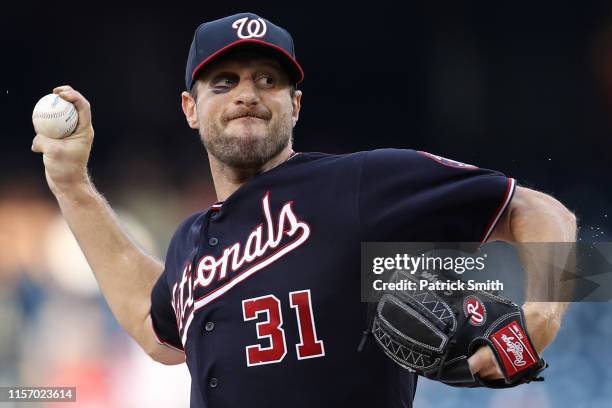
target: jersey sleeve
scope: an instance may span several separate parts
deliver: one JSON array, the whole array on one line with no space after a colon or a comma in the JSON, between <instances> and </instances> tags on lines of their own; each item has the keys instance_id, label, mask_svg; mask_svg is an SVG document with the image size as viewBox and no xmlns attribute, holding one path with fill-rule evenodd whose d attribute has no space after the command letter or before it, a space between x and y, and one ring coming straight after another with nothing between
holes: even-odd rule
<instances>
[{"instance_id":1,"label":"jersey sleeve","mask_svg":"<svg viewBox=\"0 0 612 408\"><path fill-rule=\"evenodd\" d=\"M430 242L485 242L511 199L515 186L515 181L499 172L469 165L424 152L399 149L384 149L365 152L362 165L359 192L359 217L363 241Z\"/></svg>"},{"instance_id":2,"label":"jersey sleeve","mask_svg":"<svg viewBox=\"0 0 612 408\"><path fill-rule=\"evenodd\" d=\"M172 305L171 294L165 271L159 278L153 288L151 296L151 308L150 313L155 334L158 342L178 350L183 351L182 343L179 336L175 314Z\"/></svg>"}]
</instances>

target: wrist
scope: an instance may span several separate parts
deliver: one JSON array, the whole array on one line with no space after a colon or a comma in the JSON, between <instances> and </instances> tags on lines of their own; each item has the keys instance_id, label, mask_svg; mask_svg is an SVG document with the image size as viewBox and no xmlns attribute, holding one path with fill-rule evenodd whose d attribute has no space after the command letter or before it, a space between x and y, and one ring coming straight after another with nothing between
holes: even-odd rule
<instances>
[{"instance_id":1,"label":"wrist","mask_svg":"<svg viewBox=\"0 0 612 408\"><path fill-rule=\"evenodd\" d=\"M81 204L85 202L96 194L96 190L90 180L86 175L83 179L60 187L56 186L52 191L61 207L64 204Z\"/></svg>"},{"instance_id":2,"label":"wrist","mask_svg":"<svg viewBox=\"0 0 612 408\"><path fill-rule=\"evenodd\" d=\"M567 304L559 302L526 302L522 307L525 317L525 323L532 342L536 349L541 352L553 341L560 329L562 316Z\"/></svg>"},{"instance_id":3,"label":"wrist","mask_svg":"<svg viewBox=\"0 0 612 408\"><path fill-rule=\"evenodd\" d=\"M568 302L525 302L522 307L525 314L537 315L544 320L550 320L556 322L560 322L564 313L568 306Z\"/></svg>"}]
</instances>

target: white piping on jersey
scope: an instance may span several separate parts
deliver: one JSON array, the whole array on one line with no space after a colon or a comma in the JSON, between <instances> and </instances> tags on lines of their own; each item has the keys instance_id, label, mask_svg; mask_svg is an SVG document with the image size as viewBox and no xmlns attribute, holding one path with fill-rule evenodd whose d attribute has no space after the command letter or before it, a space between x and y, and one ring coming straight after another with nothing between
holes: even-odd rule
<instances>
[{"instance_id":1,"label":"white piping on jersey","mask_svg":"<svg viewBox=\"0 0 612 408\"><path fill-rule=\"evenodd\" d=\"M264 223L259 224L250 234L242 250L240 241L225 248L219 259L209 255L203 256L197 263L194 278L190 265L184 268L182 279L173 286L172 293L172 305L175 311L179 329L182 333L181 339L184 347L186 342L188 330L196 311L217 299L246 279L302 245L310 237L310 226L295 215L292 208L292 201L284 204L278 216L276 227L271 213L269 191L262 199L262 208L265 219L265 230ZM227 282L198 299L194 301L194 291L200 287L206 288L215 281L219 281L225 279L227 272L237 272L242 266L261 260L232 278ZM284 235L295 239L274 251L269 251L280 246ZM186 312L193 304L193 308L189 313L186 321L184 320ZM264 240L264 231L268 238Z\"/></svg>"},{"instance_id":2,"label":"white piping on jersey","mask_svg":"<svg viewBox=\"0 0 612 408\"><path fill-rule=\"evenodd\" d=\"M516 184L516 181L512 178L508 178L508 185L502 205L499 208L482 239L481 244L487 243L486 242L493 231L499 220L501 216L510 202L514 192Z\"/></svg>"}]
</instances>

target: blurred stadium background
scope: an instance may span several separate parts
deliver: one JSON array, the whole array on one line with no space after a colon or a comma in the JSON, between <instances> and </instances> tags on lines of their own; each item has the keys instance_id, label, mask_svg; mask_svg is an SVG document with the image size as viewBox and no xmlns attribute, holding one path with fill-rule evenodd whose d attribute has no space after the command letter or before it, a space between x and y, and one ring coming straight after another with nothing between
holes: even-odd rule
<instances>
[{"instance_id":1,"label":"blurred stadium background","mask_svg":"<svg viewBox=\"0 0 612 408\"><path fill-rule=\"evenodd\" d=\"M119 328L98 291L94 281L47 188L41 158L31 153L31 111L35 102L55 86L69 83L91 100L96 137L90 168L93 180L140 243L161 259L174 228L184 217L215 202L206 157L196 134L186 126L180 107L186 56L193 32L200 22L241 11L254 11L287 28L295 36L297 56L306 71L302 115L294 137L297 150L339 153L383 147L417 148L476 165L501 170L525 185L554 194L579 216L581 240L609 241L612 233L612 163L612 9L608 1L506 3L464 2L431 2L410 8L384 2L359 6L289 2L265 6L226 1L221 3L184 2L171 9L63 5L59 8L25 1L3 15L1 80L0 239L0 385L77 385L78 407L188 407L189 376L185 366L167 367L151 362ZM544 354L552 363L544 383L505 391L460 390L421 380L414 407L608 407L612 402L612 308L610 303L572 304L558 339Z\"/></svg>"}]
</instances>

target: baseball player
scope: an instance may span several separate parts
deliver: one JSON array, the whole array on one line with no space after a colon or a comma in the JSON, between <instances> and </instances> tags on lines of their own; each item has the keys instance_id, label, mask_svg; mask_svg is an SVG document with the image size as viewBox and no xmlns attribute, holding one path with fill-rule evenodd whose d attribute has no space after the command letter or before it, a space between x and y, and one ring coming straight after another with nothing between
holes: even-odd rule
<instances>
[{"instance_id":1,"label":"baseball player","mask_svg":"<svg viewBox=\"0 0 612 408\"><path fill-rule=\"evenodd\" d=\"M69 86L60 86L53 91L77 106L80 121L74 134L59 141L37 134L31 149L43 154L48 184L96 276L101 289L119 323L153 359L165 364L187 363L192 377L191 407L335 407L342 406L411 407L416 387L416 376L393 363L369 340L358 353L357 346L366 327L366 304L360 302L360 241L572 241L575 234L575 217L551 196L521 187L501 173L464 164L420 151L387 149L341 155L294 152L291 135L300 115L302 91L295 89L305 76L295 57L293 39L286 30L255 14L243 13L202 24L196 29L188 56L182 106L188 125L198 131L208 155L218 202L187 218L177 229L168 248L165 265L143 251L123 231L109 205L92 184L86 167L94 134L88 100ZM533 343L540 351L556 337L564 307L561 303L523 305ZM472 372L485 378L499 378L500 370L488 347L481 348L469 359Z\"/></svg>"}]
</instances>

